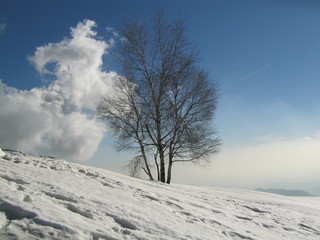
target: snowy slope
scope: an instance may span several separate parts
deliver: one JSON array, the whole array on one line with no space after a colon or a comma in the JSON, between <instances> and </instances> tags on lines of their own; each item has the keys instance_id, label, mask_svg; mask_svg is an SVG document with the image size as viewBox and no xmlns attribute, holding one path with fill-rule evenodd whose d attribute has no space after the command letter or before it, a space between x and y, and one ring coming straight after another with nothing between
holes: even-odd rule
<instances>
[{"instance_id":1,"label":"snowy slope","mask_svg":"<svg viewBox=\"0 0 320 240\"><path fill-rule=\"evenodd\" d=\"M4 151L4 155L0 157L0 239L149 239L255 239L277 240L282 239L320 239L320 198L290 197L244 190L209 188L178 185L169 185L132 178L104 170L71 163L61 160L44 157L32 156L17 152Z\"/></svg>"}]
</instances>

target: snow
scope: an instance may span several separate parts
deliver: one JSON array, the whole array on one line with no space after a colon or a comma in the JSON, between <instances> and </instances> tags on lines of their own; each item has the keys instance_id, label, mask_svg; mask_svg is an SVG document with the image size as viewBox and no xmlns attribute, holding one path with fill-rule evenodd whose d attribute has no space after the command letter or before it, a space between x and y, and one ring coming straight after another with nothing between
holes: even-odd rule
<instances>
[{"instance_id":1,"label":"snow","mask_svg":"<svg viewBox=\"0 0 320 240\"><path fill-rule=\"evenodd\" d=\"M0 147L0 158L4 156L5 154Z\"/></svg>"},{"instance_id":2,"label":"snow","mask_svg":"<svg viewBox=\"0 0 320 240\"><path fill-rule=\"evenodd\" d=\"M277 239L320 239L320 198L312 197L289 197L266 193L245 190L202 187L179 185L174 184L170 185L133 178L101 169L81 165L54 158L28 155L20 152L10 151L3 151L0 160L0 239L116 239L196 239L200 240L211 239L264 239L268 240Z\"/></svg>"}]
</instances>

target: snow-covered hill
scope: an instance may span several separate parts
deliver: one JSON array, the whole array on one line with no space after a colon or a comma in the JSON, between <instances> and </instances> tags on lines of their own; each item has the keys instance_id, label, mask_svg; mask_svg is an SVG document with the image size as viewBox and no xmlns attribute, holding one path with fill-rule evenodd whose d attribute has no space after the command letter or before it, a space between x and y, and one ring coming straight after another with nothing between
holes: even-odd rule
<instances>
[{"instance_id":1,"label":"snow-covered hill","mask_svg":"<svg viewBox=\"0 0 320 240\"><path fill-rule=\"evenodd\" d=\"M32 156L17 152L4 151L0 156L0 239L147 239L196 239L200 240L209 239L264 239L268 240L291 239L320 239L320 198L290 197L244 190L198 187L179 185L169 185L132 178L104 170L71 163L53 158Z\"/></svg>"}]
</instances>

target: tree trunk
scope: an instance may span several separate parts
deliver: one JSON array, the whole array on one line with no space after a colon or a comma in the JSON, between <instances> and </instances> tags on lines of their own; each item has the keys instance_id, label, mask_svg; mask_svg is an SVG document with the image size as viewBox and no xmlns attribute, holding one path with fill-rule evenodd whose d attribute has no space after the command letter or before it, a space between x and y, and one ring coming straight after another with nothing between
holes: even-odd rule
<instances>
[{"instance_id":1,"label":"tree trunk","mask_svg":"<svg viewBox=\"0 0 320 240\"><path fill-rule=\"evenodd\" d=\"M172 167L173 161L173 157L172 146L172 142L170 143L169 154L168 168L167 177L167 184L170 184L171 180Z\"/></svg>"},{"instance_id":2,"label":"tree trunk","mask_svg":"<svg viewBox=\"0 0 320 240\"><path fill-rule=\"evenodd\" d=\"M159 165L157 159L158 151L155 155L154 153L154 158L156 166L157 172L157 180L160 181L160 176Z\"/></svg>"},{"instance_id":3,"label":"tree trunk","mask_svg":"<svg viewBox=\"0 0 320 240\"><path fill-rule=\"evenodd\" d=\"M162 147L162 145L159 150L160 164L160 181L164 183L165 183L165 166L164 155Z\"/></svg>"},{"instance_id":4,"label":"tree trunk","mask_svg":"<svg viewBox=\"0 0 320 240\"><path fill-rule=\"evenodd\" d=\"M143 152L143 156L146 168L148 175L150 179L150 180L154 180L153 176L152 175L151 171L147 162L147 159L144 153Z\"/></svg>"},{"instance_id":5,"label":"tree trunk","mask_svg":"<svg viewBox=\"0 0 320 240\"><path fill-rule=\"evenodd\" d=\"M144 161L146 169L146 171L150 179L150 180L154 180L150 169L149 166L145 152L145 150L143 144L140 142L139 141L141 151Z\"/></svg>"},{"instance_id":6,"label":"tree trunk","mask_svg":"<svg viewBox=\"0 0 320 240\"><path fill-rule=\"evenodd\" d=\"M172 165L172 162L171 159L168 165L167 181L167 184L170 184L171 180Z\"/></svg>"}]
</instances>

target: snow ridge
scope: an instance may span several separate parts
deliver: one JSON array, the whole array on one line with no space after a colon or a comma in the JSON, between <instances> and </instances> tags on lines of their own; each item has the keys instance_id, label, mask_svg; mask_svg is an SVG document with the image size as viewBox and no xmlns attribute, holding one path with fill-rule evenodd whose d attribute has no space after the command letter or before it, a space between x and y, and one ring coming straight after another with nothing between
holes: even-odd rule
<instances>
[{"instance_id":1,"label":"snow ridge","mask_svg":"<svg viewBox=\"0 0 320 240\"><path fill-rule=\"evenodd\" d=\"M134 239L195 239L199 240L210 239L308 239L320 239L320 198L296 197L288 197L265 193L244 190L201 187L178 185L167 185L155 182L132 178L104 170L72 163L62 160L49 157L33 156L19 152L0 149L0 239Z\"/></svg>"}]
</instances>

